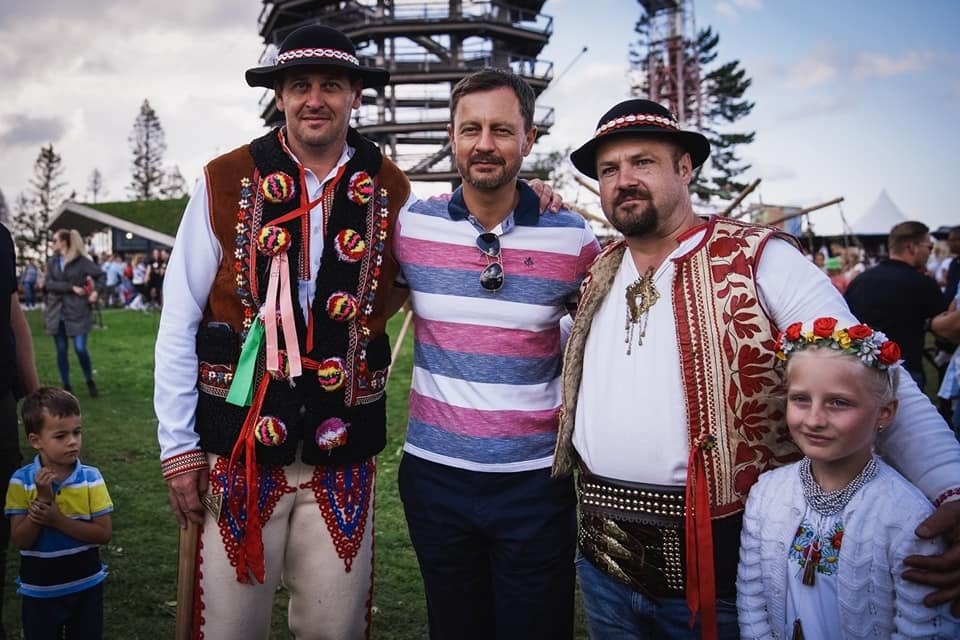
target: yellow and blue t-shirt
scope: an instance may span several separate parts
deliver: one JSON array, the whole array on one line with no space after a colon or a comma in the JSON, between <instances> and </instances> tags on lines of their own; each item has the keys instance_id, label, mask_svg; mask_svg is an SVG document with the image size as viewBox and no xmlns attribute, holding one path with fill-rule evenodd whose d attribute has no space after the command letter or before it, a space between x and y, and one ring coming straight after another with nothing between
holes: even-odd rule
<instances>
[{"instance_id":1,"label":"yellow and blue t-shirt","mask_svg":"<svg viewBox=\"0 0 960 640\"><path fill-rule=\"evenodd\" d=\"M39 598L54 598L82 591L103 582L107 574L105 565L101 563L98 545L82 542L50 527L43 527L32 549L21 550L20 574L17 580L18 592L25 596ZM113 505L102 476L97 468L84 465L78 460L74 470L62 483L53 485L54 500L61 512L69 518L88 521L113 511ZM35 477L42 467L38 455L32 463L20 468L12 475L6 497L5 516L27 515L30 503L37 499Z\"/></svg>"}]
</instances>

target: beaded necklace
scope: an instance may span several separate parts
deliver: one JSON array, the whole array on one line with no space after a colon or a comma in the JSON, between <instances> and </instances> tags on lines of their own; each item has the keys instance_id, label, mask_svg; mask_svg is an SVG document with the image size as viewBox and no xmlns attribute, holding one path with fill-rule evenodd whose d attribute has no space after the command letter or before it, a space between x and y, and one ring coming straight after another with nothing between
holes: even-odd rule
<instances>
[{"instance_id":1,"label":"beaded necklace","mask_svg":"<svg viewBox=\"0 0 960 640\"><path fill-rule=\"evenodd\" d=\"M851 482L841 489L833 491L824 491L813 477L811 470L811 460L805 456L798 465L805 501L810 508L821 516L815 537L808 546L802 577L802 583L812 587L815 583L816 567L819 553L823 546L824 535L823 530L824 519L841 512L860 488L873 479L877 474L878 466L874 457L870 458L864 467Z\"/></svg>"},{"instance_id":2,"label":"beaded necklace","mask_svg":"<svg viewBox=\"0 0 960 640\"><path fill-rule=\"evenodd\" d=\"M841 489L833 491L824 491L813 477L811 470L811 460L806 457L799 462L799 472L802 484L804 497L809 506L822 515L831 516L841 512L856 492L876 476L878 467L875 458L871 457L865 466L851 482Z\"/></svg>"}]
</instances>

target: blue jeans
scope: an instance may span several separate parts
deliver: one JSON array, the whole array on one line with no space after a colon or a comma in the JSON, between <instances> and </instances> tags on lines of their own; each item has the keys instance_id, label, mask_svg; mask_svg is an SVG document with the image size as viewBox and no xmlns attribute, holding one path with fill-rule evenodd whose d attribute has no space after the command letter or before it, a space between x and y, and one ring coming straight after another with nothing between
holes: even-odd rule
<instances>
[{"instance_id":1,"label":"blue jeans","mask_svg":"<svg viewBox=\"0 0 960 640\"><path fill-rule=\"evenodd\" d=\"M57 333L54 337L56 349L57 364L63 386L70 387L70 381L68 352L68 338L63 322L61 322ZM87 346L87 333L72 337L73 345L85 377L86 381L93 380L92 366Z\"/></svg>"},{"instance_id":2,"label":"blue jeans","mask_svg":"<svg viewBox=\"0 0 960 640\"><path fill-rule=\"evenodd\" d=\"M662 598L655 601L639 593L598 569L578 552L576 560L576 565L590 637L594 640L701 640L700 621L691 629L689 625L690 612L684 598ZM736 601L732 599L717 599L718 637L722 640L737 640L739 636Z\"/></svg>"},{"instance_id":3,"label":"blue jeans","mask_svg":"<svg viewBox=\"0 0 960 640\"><path fill-rule=\"evenodd\" d=\"M405 453L400 464L398 485L412 541L424 581L431 640L572 640L575 581L574 563L576 540L575 494L572 479L551 480L549 468L521 472L491 473L470 471L430 462Z\"/></svg>"},{"instance_id":4,"label":"blue jeans","mask_svg":"<svg viewBox=\"0 0 960 640\"><path fill-rule=\"evenodd\" d=\"M26 281L22 283L24 295L24 304L31 307L36 303L35 294L35 282L26 282Z\"/></svg>"},{"instance_id":5,"label":"blue jeans","mask_svg":"<svg viewBox=\"0 0 960 640\"><path fill-rule=\"evenodd\" d=\"M103 615L103 582L95 586L73 594L52 598L36 598L24 596L22 600L22 621L25 640L98 640L102 637Z\"/></svg>"}]
</instances>

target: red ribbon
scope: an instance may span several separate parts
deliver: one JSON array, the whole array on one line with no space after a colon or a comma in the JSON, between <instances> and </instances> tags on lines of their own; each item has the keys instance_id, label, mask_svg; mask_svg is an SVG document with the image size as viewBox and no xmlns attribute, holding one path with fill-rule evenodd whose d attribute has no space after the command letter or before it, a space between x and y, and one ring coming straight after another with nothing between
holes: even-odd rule
<instances>
[{"instance_id":1,"label":"red ribbon","mask_svg":"<svg viewBox=\"0 0 960 640\"><path fill-rule=\"evenodd\" d=\"M705 640L714 640L718 639L714 560L709 492L702 447L698 445L692 447L688 461L688 474L685 499L686 506L685 519L686 587L686 600L691 613L689 624L692 629L699 611L701 619L701 637Z\"/></svg>"},{"instance_id":2,"label":"red ribbon","mask_svg":"<svg viewBox=\"0 0 960 640\"><path fill-rule=\"evenodd\" d=\"M244 459L246 519L242 529L237 568L237 581L251 584L251 572L258 583L263 583L265 578L262 536L262 527L257 503L259 494L256 461L256 442L254 432L270 380L269 375L264 375L254 395L251 405L229 459L226 475L227 480L230 484L235 469L239 466L240 457ZM230 512L237 524L241 521L239 512ZM229 500L228 505L235 503Z\"/></svg>"}]
</instances>

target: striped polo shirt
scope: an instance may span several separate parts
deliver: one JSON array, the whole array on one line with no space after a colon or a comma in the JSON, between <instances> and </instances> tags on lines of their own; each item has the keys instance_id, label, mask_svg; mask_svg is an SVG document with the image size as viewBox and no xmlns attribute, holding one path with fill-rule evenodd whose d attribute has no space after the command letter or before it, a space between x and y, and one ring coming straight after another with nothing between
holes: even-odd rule
<instances>
[{"instance_id":1,"label":"striped polo shirt","mask_svg":"<svg viewBox=\"0 0 960 640\"><path fill-rule=\"evenodd\" d=\"M21 551L20 575L17 580L19 594L36 598L55 598L84 590L103 582L106 576L106 566L101 563L98 545L82 542L50 527L43 527L32 548ZM79 520L88 520L112 512L113 505L101 474L96 468L82 465L78 459L74 472L59 485L53 484L54 502L65 516ZM6 497L5 516L27 515L29 506L37 497L35 478L42 466L38 455L32 463L17 470L11 478Z\"/></svg>"},{"instance_id":2,"label":"striped polo shirt","mask_svg":"<svg viewBox=\"0 0 960 640\"><path fill-rule=\"evenodd\" d=\"M582 217L569 211L539 215L539 197L522 181L517 208L494 231L500 238L505 284L495 293L480 287L480 273L492 260L477 249L477 236L485 230L468 212L460 188L450 196L415 202L400 214L394 239L394 254L401 268L399 282L409 287L415 317L415 358L409 405L409 419L404 450L413 455L448 466L484 472L526 471L551 466L556 437L560 402L560 319L575 306L580 283L600 248L591 229Z\"/></svg>"}]
</instances>

